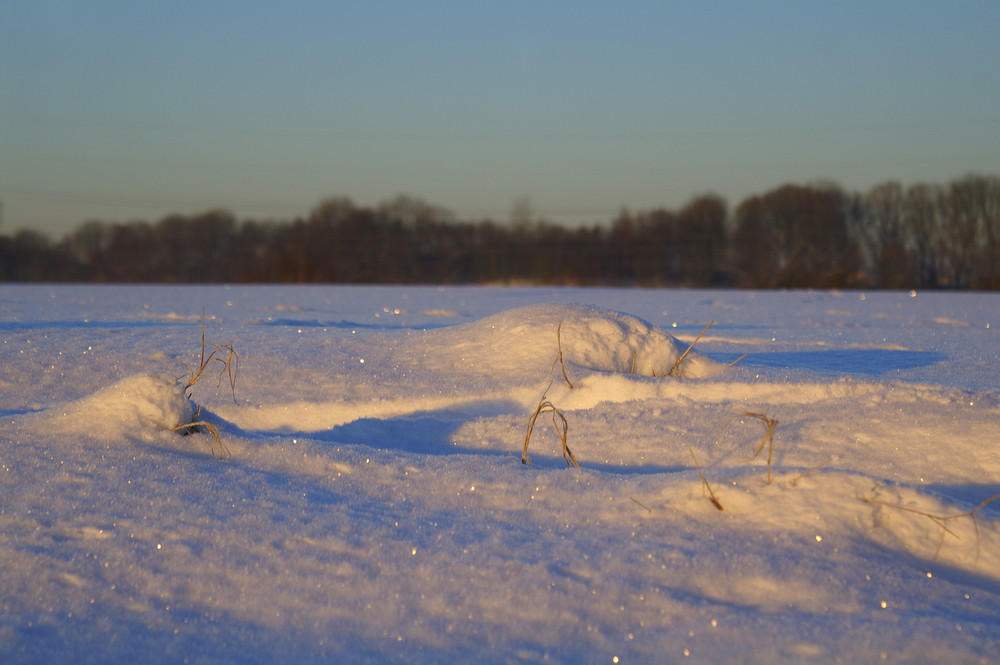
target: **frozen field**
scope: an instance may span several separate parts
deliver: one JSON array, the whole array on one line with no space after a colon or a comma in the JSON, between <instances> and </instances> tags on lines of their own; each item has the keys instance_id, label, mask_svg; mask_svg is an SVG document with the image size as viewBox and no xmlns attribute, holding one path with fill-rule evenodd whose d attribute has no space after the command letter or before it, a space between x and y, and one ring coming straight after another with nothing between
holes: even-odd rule
<instances>
[{"instance_id":1,"label":"frozen field","mask_svg":"<svg viewBox=\"0 0 1000 665\"><path fill-rule=\"evenodd\" d=\"M0 663L156 663L996 663L1000 652L1000 499L1000 425L1000 294L773 292L502 288L0 286ZM231 344L239 359L234 391L216 361L185 396L184 386L200 362L203 309L207 350ZM537 417L529 444L530 465L521 462L529 420L544 397L567 422L567 444L581 468L567 468L551 411ZM196 419L212 424L230 458L217 460L208 428L187 436L172 428ZM675 361L711 320L715 322L678 366Z\"/></svg>"}]
</instances>

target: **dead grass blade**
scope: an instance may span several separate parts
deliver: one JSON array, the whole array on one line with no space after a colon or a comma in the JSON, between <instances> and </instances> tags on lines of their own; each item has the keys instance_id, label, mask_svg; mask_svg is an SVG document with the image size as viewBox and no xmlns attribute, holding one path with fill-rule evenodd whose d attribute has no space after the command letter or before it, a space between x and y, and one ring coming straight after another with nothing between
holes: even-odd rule
<instances>
[{"instance_id":1,"label":"dead grass blade","mask_svg":"<svg viewBox=\"0 0 1000 665\"><path fill-rule=\"evenodd\" d=\"M558 353L557 360L560 365L563 377L570 389L575 388L569 379L566 372L561 344L561 328L562 322L561 320L557 328L557 337Z\"/></svg>"},{"instance_id":2,"label":"dead grass blade","mask_svg":"<svg viewBox=\"0 0 1000 665\"><path fill-rule=\"evenodd\" d=\"M652 514L653 510L639 501L634 497L629 496L630 500L637 504L639 506L644 509L650 514Z\"/></svg>"},{"instance_id":3,"label":"dead grass blade","mask_svg":"<svg viewBox=\"0 0 1000 665\"><path fill-rule=\"evenodd\" d=\"M228 378L234 403L238 403L235 397L235 384L238 371L238 356L231 344L216 344L206 356L205 327L205 315L203 310L201 341L201 358L199 367L195 370L188 373L188 379L184 390L188 390L201 380L209 367L217 364L221 366L218 377L218 384L220 387L223 376Z\"/></svg>"},{"instance_id":4,"label":"dead grass blade","mask_svg":"<svg viewBox=\"0 0 1000 665\"><path fill-rule=\"evenodd\" d=\"M1000 493L983 500L976 508L969 511L952 515L937 515L904 506L893 504L872 498L864 498L864 503L875 504L918 515L928 518L941 528L941 533L933 559L937 560L943 545L945 535L950 534L958 540L962 540L947 526L949 521L967 517L971 519L976 539L976 555L975 562L977 566L981 554L980 545L980 532L976 516L978 512L991 503L1000 499Z\"/></svg>"},{"instance_id":5,"label":"dead grass blade","mask_svg":"<svg viewBox=\"0 0 1000 665\"><path fill-rule=\"evenodd\" d=\"M746 353L729 363L730 367L734 366L750 354L748 352Z\"/></svg>"},{"instance_id":6,"label":"dead grass blade","mask_svg":"<svg viewBox=\"0 0 1000 665\"><path fill-rule=\"evenodd\" d=\"M533 429L538 416L544 413L551 413L553 425L561 442L563 457L568 467L575 466L579 470L580 466L569 448L567 443L568 429L568 424L564 416L546 396L547 388L530 419L522 453L522 464L531 464L527 451Z\"/></svg>"},{"instance_id":7,"label":"dead grass blade","mask_svg":"<svg viewBox=\"0 0 1000 665\"><path fill-rule=\"evenodd\" d=\"M202 420L196 420L189 423L172 427L171 431L180 432L184 435L189 435L200 431L199 428L203 428L213 435L213 440L210 451L213 457L217 459L231 459L231 453L222 441L217 428L209 422ZM199 417L196 414L195 418ZM218 452L215 451L218 447Z\"/></svg>"},{"instance_id":8,"label":"dead grass blade","mask_svg":"<svg viewBox=\"0 0 1000 665\"><path fill-rule=\"evenodd\" d=\"M682 363L688 353L692 350L695 345L714 323L712 320L682 354L678 358L668 373L669 376L675 377L682 376L679 371Z\"/></svg>"},{"instance_id":9,"label":"dead grass blade","mask_svg":"<svg viewBox=\"0 0 1000 665\"><path fill-rule=\"evenodd\" d=\"M203 309L201 332L201 352L200 363L197 369L188 372L188 379L184 389L186 398L191 400L191 388L205 376L209 367L219 367L218 386L221 386L223 376L227 376L234 403L238 404L235 395L235 386L238 369L238 356L231 344L220 344L213 347L206 354L205 321L205 313ZM201 418L201 408L199 405L190 423L175 425L171 430L186 435L205 430L212 434L213 438L211 453L216 459L228 459L232 457L229 450L222 441L215 426Z\"/></svg>"},{"instance_id":10,"label":"dead grass blade","mask_svg":"<svg viewBox=\"0 0 1000 665\"><path fill-rule=\"evenodd\" d=\"M733 420L744 417L758 420L765 426L765 431L750 461L756 460L761 453L765 445L765 443L768 447L767 466L767 485L772 483L771 465L773 456L774 446L773 437L775 428L779 424L777 420L770 418L764 414L752 412L745 412L735 416L727 423L727 427Z\"/></svg>"},{"instance_id":11,"label":"dead grass blade","mask_svg":"<svg viewBox=\"0 0 1000 665\"><path fill-rule=\"evenodd\" d=\"M694 452L692 448L689 447L689 451L692 457L697 472L702 482L703 495L707 492L710 502L720 511L724 511L724 508L715 496L710 486L702 473Z\"/></svg>"},{"instance_id":12,"label":"dead grass blade","mask_svg":"<svg viewBox=\"0 0 1000 665\"><path fill-rule=\"evenodd\" d=\"M798 481L833 461L833 456L823 462L807 470L794 478L789 482L792 487L796 486Z\"/></svg>"}]
</instances>

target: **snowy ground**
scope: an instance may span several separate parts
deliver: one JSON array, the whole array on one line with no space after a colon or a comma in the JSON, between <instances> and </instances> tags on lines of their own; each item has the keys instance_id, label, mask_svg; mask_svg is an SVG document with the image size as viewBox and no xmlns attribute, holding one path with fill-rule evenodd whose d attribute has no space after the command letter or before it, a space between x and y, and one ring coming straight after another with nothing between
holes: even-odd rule
<instances>
[{"instance_id":1,"label":"snowy ground","mask_svg":"<svg viewBox=\"0 0 1000 665\"><path fill-rule=\"evenodd\" d=\"M2 663L72 662L741 663L995 663L1000 652L1000 500L975 509L1000 493L1000 295L946 293L759 292L496 288L2 286L0 290L0 651ZM197 416L182 386L200 359L203 308L208 346L231 343L240 360L234 395L218 369L190 389L201 416L216 427L232 459L215 459L208 431L186 436L170 429ZM529 419L544 395L567 420L569 447L582 469L567 468L550 412L537 418L525 466L520 461ZM673 362L711 320L713 325L671 377ZM767 418L778 422L758 456ZM557 363L560 341L568 380Z\"/></svg>"}]
</instances>

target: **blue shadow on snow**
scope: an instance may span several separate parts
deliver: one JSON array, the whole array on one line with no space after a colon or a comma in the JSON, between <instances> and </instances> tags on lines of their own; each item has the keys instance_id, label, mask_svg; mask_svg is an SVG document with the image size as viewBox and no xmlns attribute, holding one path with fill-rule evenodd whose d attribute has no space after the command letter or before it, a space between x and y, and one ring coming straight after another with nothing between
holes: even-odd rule
<instances>
[{"instance_id":1,"label":"blue shadow on snow","mask_svg":"<svg viewBox=\"0 0 1000 665\"><path fill-rule=\"evenodd\" d=\"M874 376L896 371L915 369L932 365L946 359L946 355L932 351L891 350L881 349L830 349L831 350L790 351L763 353L752 353L739 363L742 365L789 369L806 369L819 372L828 372Z\"/></svg>"}]
</instances>

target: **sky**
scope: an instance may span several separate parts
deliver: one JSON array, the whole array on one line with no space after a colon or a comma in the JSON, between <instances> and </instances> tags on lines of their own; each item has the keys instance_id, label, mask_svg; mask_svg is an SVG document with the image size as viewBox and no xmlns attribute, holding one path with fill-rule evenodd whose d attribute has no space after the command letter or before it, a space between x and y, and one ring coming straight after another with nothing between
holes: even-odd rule
<instances>
[{"instance_id":1,"label":"sky","mask_svg":"<svg viewBox=\"0 0 1000 665\"><path fill-rule=\"evenodd\" d=\"M789 2L452 2L54 1L0 0L0 234L28 228L59 237L86 220L126 221L223 208L243 219L293 220L329 197L345 196L366 207L406 194L452 210L459 218L506 220L525 201L537 217L567 224L608 222L621 210L676 209L705 192L723 196L730 205L787 183L834 182L859 193L885 181L946 183L967 174L1000 174L1000 4L994 0Z\"/></svg>"}]
</instances>

